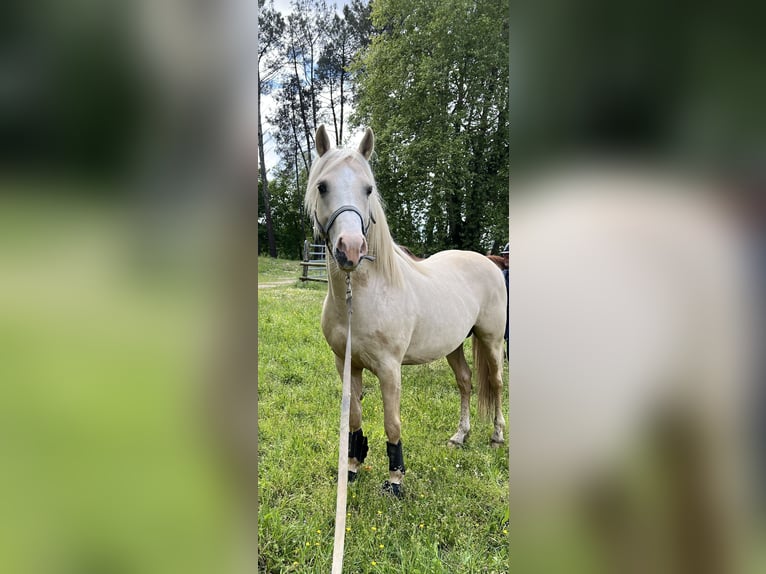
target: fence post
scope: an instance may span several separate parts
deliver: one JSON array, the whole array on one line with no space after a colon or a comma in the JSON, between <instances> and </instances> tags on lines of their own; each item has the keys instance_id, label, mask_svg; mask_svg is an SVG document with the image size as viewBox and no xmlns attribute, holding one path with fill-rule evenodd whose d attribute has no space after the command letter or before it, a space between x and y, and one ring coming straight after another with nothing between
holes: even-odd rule
<instances>
[{"instance_id":1,"label":"fence post","mask_svg":"<svg viewBox=\"0 0 766 574\"><path fill-rule=\"evenodd\" d=\"M307 263L310 261L309 254L309 244L308 240L304 240L303 253L303 261ZM305 281L308 277L308 273L309 265L302 265L302 281Z\"/></svg>"},{"instance_id":2,"label":"fence post","mask_svg":"<svg viewBox=\"0 0 766 574\"><path fill-rule=\"evenodd\" d=\"M301 262L302 270L300 281L312 281L327 282L326 274L322 272L326 269L325 245L321 244L314 244L307 240L305 240L303 247L304 254ZM311 276L312 269L320 274L318 276Z\"/></svg>"}]
</instances>

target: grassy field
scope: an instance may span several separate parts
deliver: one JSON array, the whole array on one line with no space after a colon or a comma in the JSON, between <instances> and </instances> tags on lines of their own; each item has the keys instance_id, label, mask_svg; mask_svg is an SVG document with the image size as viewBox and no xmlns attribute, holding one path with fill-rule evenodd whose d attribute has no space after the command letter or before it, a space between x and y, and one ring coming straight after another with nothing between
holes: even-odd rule
<instances>
[{"instance_id":1,"label":"grassy field","mask_svg":"<svg viewBox=\"0 0 766 574\"><path fill-rule=\"evenodd\" d=\"M0 572L11 574L148 574L228 572L233 558L228 493L205 445L196 409L200 341L204 338L205 308L198 278L188 270L166 268L159 274L137 265L126 211L90 200L54 199L53 191L44 199L23 185L0 193L0 455Z\"/></svg>"},{"instance_id":2,"label":"grassy field","mask_svg":"<svg viewBox=\"0 0 766 574\"><path fill-rule=\"evenodd\" d=\"M459 412L459 398L452 373L444 359L430 365L403 368L402 394L403 443L407 470L403 501L381 494L381 484L388 477L381 397L376 378L365 372L362 426L369 437L370 451L358 481L349 487L349 495L344 572L414 573L499 573L508 571L508 448L490 449L491 424L477 419L473 397L472 433L465 448L450 450L445 444L455 429ZM288 285L259 291L259 571L329 573L333 543L340 394L340 383L331 353L320 331L319 320L325 285ZM259 259L259 270L263 271L283 264ZM297 277L298 262L284 262L285 268Z\"/></svg>"},{"instance_id":3,"label":"grassy field","mask_svg":"<svg viewBox=\"0 0 766 574\"><path fill-rule=\"evenodd\" d=\"M258 257L258 273L259 283L280 282L292 279L298 280L301 270L299 262L285 259L262 257Z\"/></svg>"}]
</instances>

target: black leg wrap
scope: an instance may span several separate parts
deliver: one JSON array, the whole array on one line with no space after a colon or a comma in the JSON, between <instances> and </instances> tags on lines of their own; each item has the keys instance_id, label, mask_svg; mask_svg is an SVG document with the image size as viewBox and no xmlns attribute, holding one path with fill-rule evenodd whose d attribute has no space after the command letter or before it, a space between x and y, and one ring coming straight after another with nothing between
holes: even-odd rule
<instances>
[{"instance_id":1,"label":"black leg wrap","mask_svg":"<svg viewBox=\"0 0 766 574\"><path fill-rule=\"evenodd\" d=\"M368 439L363 434L361 428L353 432L349 432L349 439L348 458L356 458L359 463L363 462L368 452ZM350 470L348 472L348 482L352 482L356 480L358 473Z\"/></svg>"},{"instance_id":2,"label":"black leg wrap","mask_svg":"<svg viewBox=\"0 0 766 574\"><path fill-rule=\"evenodd\" d=\"M404 464L403 457L401 439L396 445L386 442L387 448L387 453L389 460L389 471L400 471L404 473L406 469Z\"/></svg>"},{"instance_id":3,"label":"black leg wrap","mask_svg":"<svg viewBox=\"0 0 766 574\"><path fill-rule=\"evenodd\" d=\"M368 439L362 434L362 430L361 428L353 432L349 432L349 443L348 458L356 458L361 464L364 460L368 452Z\"/></svg>"}]
</instances>

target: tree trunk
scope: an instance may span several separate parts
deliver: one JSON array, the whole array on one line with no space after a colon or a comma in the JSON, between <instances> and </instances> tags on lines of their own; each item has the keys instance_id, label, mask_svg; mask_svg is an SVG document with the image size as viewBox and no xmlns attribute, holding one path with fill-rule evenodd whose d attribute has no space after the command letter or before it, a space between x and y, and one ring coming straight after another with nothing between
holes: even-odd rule
<instances>
[{"instance_id":1,"label":"tree trunk","mask_svg":"<svg viewBox=\"0 0 766 574\"><path fill-rule=\"evenodd\" d=\"M340 82L340 126L336 133L336 137L337 145L341 145L343 133L344 111L344 81L346 73L345 71L346 67L345 46L344 51L341 57Z\"/></svg>"},{"instance_id":2,"label":"tree trunk","mask_svg":"<svg viewBox=\"0 0 766 574\"><path fill-rule=\"evenodd\" d=\"M339 138L339 132L338 121L336 113L336 108L334 98L333 88L333 84L332 79L329 83L330 96L329 100L333 121L333 126L335 131L336 137L336 146L340 146L341 142ZM341 120L342 122L342 115Z\"/></svg>"},{"instance_id":3,"label":"tree trunk","mask_svg":"<svg viewBox=\"0 0 766 574\"><path fill-rule=\"evenodd\" d=\"M277 252L270 205L270 196L268 188L267 172L265 166L265 158L263 140L263 133L261 117L260 90L259 89L258 97L258 140L260 181L261 193L263 198L266 221L268 248L268 253L271 258L277 258Z\"/></svg>"},{"instance_id":4,"label":"tree trunk","mask_svg":"<svg viewBox=\"0 0 766 574\"><path fill-rule=\"evenodd\" d=\"M296 82L298 89L298 93L300 105L300 113L304 129L306 142L306 147L309 152L304 160L308 164L307 167L311 168L311 156L310 152L311 148L311 136L306 115L306 105L304 101L303 94L302 85L298 71L297 60L297 55L293 46L293 63Z\"/></svg>"},{"instance_id":5,"label":"tree trunk","mask_svg":"<svg viewBox=\"0 0 766 574\"><path fill-rule=\"evenodd\" d=\"M310 70L309 81L311 100L312 112L312 116L313 126L316 127L317 125L317 116L316 93L314 75L314 45L312 42L310 50L310 64L309 68Z\"/></svg>"},{"instance_id":6,"label":"tree trunk","mask_svg":"<svg viewBox=\"0 0 766 574\"><path fill-rule=\"evenodd\" d=\"M294 109L291 109L292 117L290 124L293 132L293 139L295 143L294 147L295 151L296 163L299 152L301 157L304 164L304 167L308 173L310 166L310 152L309 155L308 161L300 145L299 137L296 128L296 122L295 113Z\"/></svg>"}]
</instances>

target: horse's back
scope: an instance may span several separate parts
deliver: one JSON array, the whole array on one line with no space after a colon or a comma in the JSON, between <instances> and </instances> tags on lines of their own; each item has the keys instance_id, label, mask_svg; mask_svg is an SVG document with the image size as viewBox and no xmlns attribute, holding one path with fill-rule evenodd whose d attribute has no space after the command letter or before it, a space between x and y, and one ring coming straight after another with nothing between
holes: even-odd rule
<instances>
[{"instance_id":1,"label":"horse's back","mask_svg":"<svg viewBox=\"0 0 766 574\"><path fill-rule=\"evenodd\" d=\"M502 274L497 265L492 262L487 256L472 251L458 250L446 250L437 253L428 258L416 263L429 271L428 272L436 278L441 277L459 277L466 282L480 283L499 291L498 286L504 288L504 282Z\"/></svg>"},{"instance_id":2,"label":"horse's back","mask_svg":"<svg viewBox=\"0 0 766 574\"><path fill-rule=\"evenodd\" d=\"M439 252L424 260L414 263L407 276L407 297L411 300L414 328L405 362L419 363L437 359L442 357L459 347L469 332L477 330L501 344L506 321L506 290L502 272L486 257L474 252L453 250Z\"/></svg>"},{"instance_id":3,"label":"horse's back","mask_svg":"<svg viewBox=\"0 0 766 574\"><path fill-rule=\"evenodd\" d=\"M475 299L483 311L494 314L498 312L504 317L507 295L502 271L487 257L476 252L459 250L445 250L417 263L426 269L432 282L440 284L453 291L455 297L465 299Z\"/></svg>"}]
</instances>

